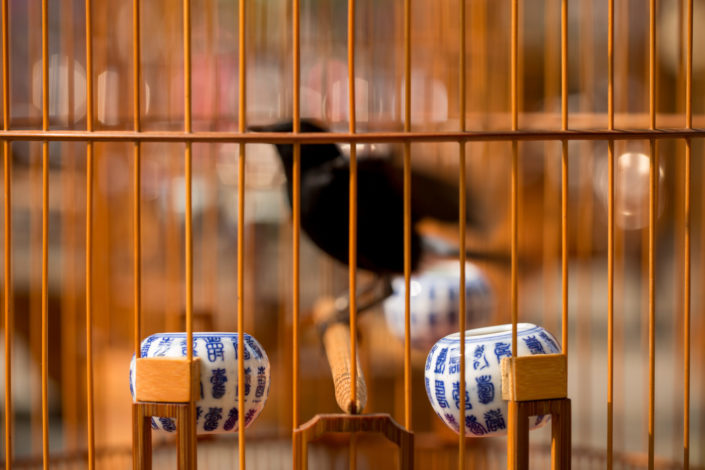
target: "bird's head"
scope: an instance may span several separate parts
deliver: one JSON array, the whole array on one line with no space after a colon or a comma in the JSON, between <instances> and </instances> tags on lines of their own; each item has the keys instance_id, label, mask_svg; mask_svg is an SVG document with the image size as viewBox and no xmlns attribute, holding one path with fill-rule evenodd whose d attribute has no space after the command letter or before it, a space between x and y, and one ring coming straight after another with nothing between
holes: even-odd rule
<instances>
[{"instance_id":1,"label":"bird's head","mask_svg":"<svg viewBox=\"0 0 705 470\"><path fill-rule=\"evenodd\" d=\"M334 144L329 143L325 144L301 144L301 169L312 168L340 157L341 155L340 149ZM276 143L275 146L283 164L287 177L291 177L293 165L293 145L288 143ZM293 121L283 121L275 124L259 126L251 126L247 129L256 132L287 133L293 132ZM304 133L325 132L329 130L321 123L308 119L302 119L300 122L300 132Z\"/></svg>"}]
</instances>

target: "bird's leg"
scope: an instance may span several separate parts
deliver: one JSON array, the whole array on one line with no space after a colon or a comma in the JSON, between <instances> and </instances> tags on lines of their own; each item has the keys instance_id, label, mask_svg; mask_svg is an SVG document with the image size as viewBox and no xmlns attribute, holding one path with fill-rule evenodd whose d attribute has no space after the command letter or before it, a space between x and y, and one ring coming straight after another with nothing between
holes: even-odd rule
<instances>
[{"instance_id":1,"label":"bird's leg","mask_svg":"<svg viewBox=\"0 0 705 470\"><path fill-rule=\"evenodd\" d=\"M325 343L324 338L331 325L338 324L346 324L349 319L349 294L346 293L334 299L329 298L325 299L321 299L314 311L314 320L319 331L322 347ZM380 275L371 282L364 286L358 293L358 297L363 301L357 305L357 312L361 313L370 309L376 306L382 302L393 293L391 279L389 275Z\"/></svg>"},{"instance_id":2,"label":"bird's leg","mask_svg":"<svg viewBox=\"0 0 705 470\"><path fill-rule=\"evenodd\" d=\"M357 306L357 312L362 313L378 305L392 294L392 289L391 278L386 274L378 276L372 281L364 286L357 294L357 297L360 301ZM349 317L349 293L348 292L336 298L334 302L335 312L330 321L346 321Z\"/></svg>"},{"instance_id":3,"label":"bird's leg","mask_svg":"<svg viewBox=\"0 0 705 470\"><path fill-rule=\"evenodd\" d=\"M381 303L393 293L392 284L389 275L384 274L377 278L373 283L373 287L381 286L381 291L377 293L377 295L368 299L358 307L358 313L360 313L375 307ZM379 290L378 289L374 289L370 288L367 293Z\"/></svg>"}]
</instances>

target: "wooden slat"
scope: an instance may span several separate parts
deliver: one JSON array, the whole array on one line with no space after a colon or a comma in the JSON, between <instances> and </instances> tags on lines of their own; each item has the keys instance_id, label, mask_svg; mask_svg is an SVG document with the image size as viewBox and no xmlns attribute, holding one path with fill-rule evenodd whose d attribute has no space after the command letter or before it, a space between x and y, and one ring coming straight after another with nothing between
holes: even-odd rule
<instances>
[{"instance_id":1,"label":"wooden slat","mask_svg":"<svg viewBox=\"0 0 705 470\"><path fill-rule=\"evenodd\" d=\"M396 444L399 448L400 466L401 470L414 470L414 434L401 426L388 414L376 413L361 415L331 414L317 414L313 418L296 429L294 433L294 443L300 445L304 453L309 442L313 441L326 434L333 433L356 433L360 432L371 433L381 433L390 441Z\"/></svg>"},{"instance_id":2,"label":"wooden slat","mask_svg":"<svg viewBox=\"0 0 705 470\"><path fill-rule=\"evenodd\" d=\"M543 355L521 356L502 359L502 395L504 400L526 401L548 399L563 398L567 397L567 357L564 353Z\"/></svg>"},{"instance_id":3,"label":"wooden slat","mask_svg":"<svg viewBox=\"0 0 705 470\"><path fill-rule=\"evenodd\" d=\"M544 415L551 415L552 421L551 466L552 470L570 470L571 466L571 401L566 398L519 402L509 401L508 445L511 450L508 455L508 468L519 470L529 470L529 417Z\"/></svg>"},{"instance_id":4,"label":"wooden slat","mask_svg":"<svg viewBox=\"0 0 705 470\"><path fill-rule=\"evenodd\" d=\"M175 418L176 422L177 460L177 470L192 470L196 468L196 439L195 420L192 410L192 404L142 402L133 404L133 438L136 444L133 453L133 465L135 470L152 470L152 453L150 419L154 416Z\"/></svg>"},{"instance_id":5,"label":"wooden slat","mask_svg":"<svg viewBox=\"0 0 705 470\"><path fill-rule=\"evenodd\" d=\"M197 356L192 361L182 358L168 358L140 358L136 360L135 379L135 395L137 401L150 402L163 402L186 403L192 400L197 400L199 396L200 360Z\"/></svg>"}]
</instances>

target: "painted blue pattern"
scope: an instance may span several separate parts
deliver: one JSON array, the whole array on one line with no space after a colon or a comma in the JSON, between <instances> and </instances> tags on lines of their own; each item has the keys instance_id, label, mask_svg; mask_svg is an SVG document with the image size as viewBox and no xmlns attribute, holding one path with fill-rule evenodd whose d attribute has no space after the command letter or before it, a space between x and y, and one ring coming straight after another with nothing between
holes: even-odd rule
<instances>
[{"instance_id":1,"label":"painted blue pattern","mask_svg":"<svg viewBox=\"0 0 705 470\"><path fill-rule=\"evenodd\" d=\"M210 407L208 412L206 413L205 418L204 429L207 431L212 431L217 429L219 420L222 418L222 407Z\"/></svg>"},{"instance_id":2,"label":"painted blue pattern","mask_svg":"<svg viewBox=\"0 0 705 470\"><path fill-rule=\"evenodd\" d=\"M258 345L254 342L253 338L249 336L245 336L245 342L248 347L253 351L254 357L258 359L262 357L262 353Z\"/></svg>"},{"instance_id":3,"label":"painted blue pattern","mask_svg":"<svg viewBox=\"0 0 705 470\"><path fill-rule=\"evenodd\" d=\"M217 368L212 370L212 375L210 381L213 386L212 389L212 397L217 399L222 398L225 393L225 384L228 380L226 373L226 369L222 368Z\"/></svg>"},{"instance_id":4,"label":"painted blue pattern","mask_svg":"<svg viewBox=\"0 0 705 470\"><path fill-rule=\"evenodd\" d=\"M447 413L444 416L446 421L454 430L459 431L459 426L457 422L455 417L451 414Z\"/></svg>"},{"instance_id":5,"label":"painted blue pattern","mask_svg":"<svg viewBox=\"0 0 705 470\"><path fill-rule=\"evenodd\" d=\"M186 337L179 342L181 349L181 354L183 357L187 356L187 342ZM193 353L194 357L198 357L197 348L197 340L198 339L194 338L193 343Z\"/></svg>"},{"instance_id":6,"label":"painted blue pattern","mask_svg":"<svg viewBox=\"0 0 705 470\"><path fill-rule=\"evenodd\" d=\"M245 390L244 395L249 397L250 393L251 383L251 369L250 367L246 367L244 371L245 373Z\"/></svg>"},{"instance_id":7,"label":"painted blue pattern","mask_svg":"<svg viewBox=\"0 0 705 470\"><path fill-rule=\"evenodd\" d=\"M467 415L465 418L465 422L466 426L470 431L473 435L481 436L487 433L487 430L479 423L474 415Z\"/></svg>"},{"instance_id":8,"label":"painted blue pattern","mask_svg":"<svg viewBox=\"0 0 705 470\"><path fill-rule=\"evenodd\" d=\"M225 422L223 426L224 430L229 431L233 429L238 419L238 409L236 408L231 408L229 412L228 417Z\"/></svg>"},{"instance_id":9,"label":"painted blue pattern","mask_svg":"<svg viewBox=\"0 0 705 470\"><path fill-rule=\"evenodd\" d=\"M503 342L497 342L494 349L494 353L497 359L497 362L501 364L501 357L511 357L511 343Z\"/></svg>"},{"instance_id":10,"label":"painted blue pattern","mask_svg":"<svg viewBox=\"0 0 705 470\"><path fill-rule=\"evenodd\" d=\"M247 425L251 423L254 418L256 411L255 409L249 409L245 415L245 424Z\"/></svg>"},{"instance_id":11,"label":"painted blue pattern","mask_svg":"<svg viewBox=\"0 0 705 470\"><path fill-rule=\"evenodd\" d=\"M505 422L502 413L500 409L495 409L489 411L484 414L485 424L488 431L491 432L506 429Z\"/></svg>"},{"instance_id":12,"label":"painted blue pattern","mask_svg":"<svg viewBox=\"0 0 705 470\"><path fill-rule=\"evenodd\" d=\"M446 364L445 362L448 351L448 348L443 348L439 354L436 361L436 365L434 371L435 373L439 374L444 372Z\"/></svg>"},{"instance_id":13,"label":"painted blue pattern","mask_svg":"<svg viewBox=\"0 0 705 470\"><path fill-rule=\"evenodd\" d=\"M460 362L459 349L455 348L450 350L450 358L448 362L448 374L458 374L460 370Z\"/></svg>"},{"instance_id":14,"label":"painted blue pattern","mask_svg":"<svg viewBox=\"0 0 705 470\"><path fill-rule=\"evenodd\" d=\"M551 353L558 353L560 350L555 341L545 332L540 332L539 335L549 346L551 350Z\"/></svg>"},{"instance_id":15,"label":"painted blue pattern","mask_svg":"<svg viewBox=\"0 0 705 470\"><path fill-rule=\"evenodd\" d=\"M160 416L159 421L161 424L163 429L168 432L173 432L176 430L176 426L174 421L170 418L165 417L161 417Z\"/></svg>"},{"instance_id":16,"label":"painted blue pattern","mask_svg":"<svg viewBox=\"0 0 705 470\"><path fill-rule=\"evenodd\" d=\"M144 342L142 343L141 348L141 355L142 357L146 357L148 356L148 352L152 343L156 338L153 336L149 336L151 337L146 338Z\"/></svg>"},{"instance_id":17,"label":"painted blue pattern","mask_svg":"<svg viewBox=\"0 0 705 470\"><path fill-rule=\"evenodd\" d=\"M448 408L449 406L446 399L445 394L445 383L440 380L435 380L435 386L436 398L438 403L441 408Z\"/></svg>"},{"instance_id":18,"label":"painted blue pattern","mask_svg":"<svg viewBox=\"0 0 705 470\"><path fill-rule=\"evenodd\" d=\"M205 337L206 343L207 357L210 362L214 362L218 359L225 361L224 352L224 346L220 337Z\"/></svg>"},{"instance_id":19,"label":"painted blue pattern","mask_svg":"<svg viewBox=\"0 0 705 470\"><path fill-rule=\"evenodd\" d=\"M262 397L264 394L267 381L265 367L258 367L257 380L257 387L255 393L255 397L258 398Z\"/></svg>"},{"instance_id":20,"label":"painted blue pattern","mask_svg":"<svg viewBox=\"0 0 705 470\"><path fill-rule=\"evenodd\" d=\"M475 347L473 354L473 370L481 370L489 367L489 363L485 356L484 352L485 346L482 345Z\"/></svg>"},{"instance_id":21,"label":"painted blue pattern","mask_svg":"<svg viewBox=\"0 0 705 470\"><path fill-rule=\"evenodd\" d=\"M154 352L151 353L150 357L161 357L165 356L167 352L171 347L171 345L174 339L175 338L165 337L160 339L160 340L155 348Z\"/></svg>"},{"instance_id":22,"label":"painted blue pattern","mask_svg":"<svg viewBox=\"0 0 705 470\"><path fill-rule=\"evenodd\" d=\"M529 336L521 338L529 349L532 354L545 354L545 351L541 342L534 336Z\"/></svg>"},{"instance_id":23,"label":"painted blue pattern","mask_svg":"<svg viewBox=\"0 0 705 470\"><path fill-rule=\"evenodd\" d=\"M484 334L480 336L466 334L465 339L465 343L484 343L496 340L507 340L507 332L499 332L495 334ZM457 344L459 335L454 338L450 335L443 337L437 341L442 345ZM532 334L538 334L542 331L544 331L543 328L535 326L531 328L523 331L518 335L521 336Z\"/></svg>"},{"instance_id":24,"label":"painted blue pattern","mask_svg":"<svg viewBox=\"0 0 705 470\"><path fill-rule=\"evenodd\" d=\"M232 342L234 350L235 358L237 361L238 357L238 342L237 337L233 338L232 337ZM247 347L244 347L243 350L244 359L247 360L251 358L250 353Z\"/></svg>"},{"instance_id":25,"label":"painted blue pattern","mask_svg":"<svg viewBox=\"0 0 705 470\"><path fill-rule=\"evenodd\" d=\"M488 404L494 401L495 393L494 385L492 382L492 375L483 375L476 378L477 387L478 393L478 399L480 403L484 404Z\"/></svg>"},{"instance_id":26,"label":"painted blue pattern","mask_svg":"<svg viewBox=\"0 0 705 470\"><path fill-rule=\"evenodd\" d=\"M432 364L432 359L433 355L438 348L438 344L435 344L431 349L427 358L425 366L425 370L427 371L431 368Z\"/></svg>"},{"instance_id":27,"label":"painted blue pattern","mask_svg":"<svg viewBox=\"0 0 705 470\"><path fill-rule=\"evenodd\" d=\"M452 397L454 401L456 409L460 409L460 383L455 381L452 385ZM468 410L473 409L471 404L468 390L466 388L465 393L465 409Z\"/></svg>"}]
</instances>

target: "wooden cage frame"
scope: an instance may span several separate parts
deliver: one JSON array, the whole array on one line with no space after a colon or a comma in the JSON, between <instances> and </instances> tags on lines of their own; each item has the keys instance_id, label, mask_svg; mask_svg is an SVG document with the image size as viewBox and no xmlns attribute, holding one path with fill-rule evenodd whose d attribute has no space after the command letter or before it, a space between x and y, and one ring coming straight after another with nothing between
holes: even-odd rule
<instances>
[{"instance_id":1,"label":"wooden cage frame","mask_svg":"<svg viewBox=\"0 0 705 470\"><path fill-rule=\"evenodd\" d=\"M94 129L92 0L85 0L87 120L85 131L49 130L48 0L42 0L42 128L37 130L10 129L10 74L8 0L2 0L3 128L0 132L4 156L4 244L5 418L5 469L12 469L13 436L12 413L12 224L11 207L12 167L10 146L13 141L37 141L42 143L43 172L42 329L42 407L44 468L49 468L49 449L47 387L49 142L63 141L86 142L86 304L88 469L95 469L93 410L92 260L93 252L92 209L94 143L118 141L132 143L135 166L133 178L134 211L134 351L140 359L141 321L140 161L142 144L150 141L184 144L186 215L186 323L189 362L193 357L193 263L191 199L191 150L194 143L235 143L239 145L238 200L238 335L244 333L244 218L246 145L252 143L289 143L294 145L293 221L293 360L292 433L303 423L299 412L300 272L300 145L308 143L349 143L351 168L350 187L350 259L356 259L357 188L355 143L402 142L404 150L404 182L406 317L404 384L405 394L403 429L412 432L411 412L410 293L410 198L411 144L418 142L451 142L459 145L460 267L465 264L466 196L465 154L467 142L511 141L511 299L513 354L516 358L518 311L517 249L520 230L518 223L518 144L525 141L552 141L561 143L562 359L568 356L568 254L567 249L568 141L607 140L609 149L608 308L608 334L607 463L611 469L613 454L614 267L615 195L614 166L614 141L649 140L651 148L649 205L648 258L649 391L648 466L654 469L655 293L655 262L654 249L657 192L658 142L663 139L677 139L685 143L684 254L684 404L684 465L688 469L689 455L690 333L690 258L691 140L705 137L705 130L693 128L692 114L693 0L682 0L687 13L685 110L682 128L658 129L656 109L656 0L649 0L649 129L615 129L614 82L615 41L614 0L609 0L608 73L608 127L596 130L570 129L568 107L568 0L561 0L561 128L538 131L522 129L519 122L518 17L520 0L511 0L511 128L503 131L475 131L466 127L466 2L459 2L460 40L460 127L454 132L415 132L411 126L411 0L404 0L405 109L403 131L357 133L355 109L355 0L348 0L349 131L307 135L300 132L300 0L292 0L293 42L293 133L247 133L246 123L246 0L239 0L239 109L238 130L214 132L193 131L191 101L191 1L183 0L184 98L184 122L183 131L143 131L140 120L141 80L140 0L133 0L134 119L132 131L100 131ZM464 414L466 353L465 348L465 317L459 314L460 346L460 411ZM350 297L350 355L356 357L358 324L355 296ZM243 412L239 417L239 468L245 469L245 421ZM516 458L527 449L516 450L510 438L509 468L527 468ZM349 291L356 292L356 264L349 264ZM465 438L460 435L458 449L461 470L466 458ZM515 421L522 413L510 413L510 430L522 426ZM239 361L238 380L244 382L244 363ZM356 383L357 364L351 361L352 383ZM238 400L241 410L244 403L244 388L240 386ZM301 459L295 445L293 459L296 469ZM460 287L465 284L465 271L460 268ZM357 388L352 386L350 400L355 403ZM465 297L460 295L460 312L465 310ZM243 357L243 341L239 342L239 357ZM565 462L558 468L569 468Z\"/></svg>"}]
</instances>

